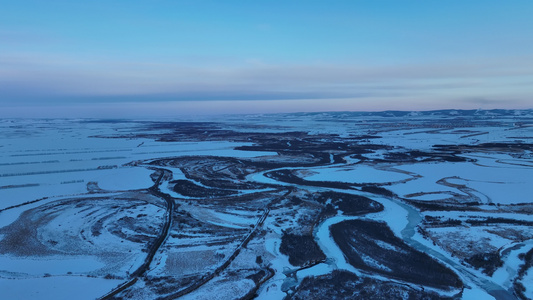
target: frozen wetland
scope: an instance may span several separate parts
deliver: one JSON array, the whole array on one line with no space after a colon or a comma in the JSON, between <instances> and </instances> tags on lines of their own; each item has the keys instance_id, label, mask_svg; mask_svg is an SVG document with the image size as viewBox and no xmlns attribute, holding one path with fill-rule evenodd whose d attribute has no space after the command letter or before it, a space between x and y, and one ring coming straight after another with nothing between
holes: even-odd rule
<instances>
[{"instance_id":1,"label":"frozen wetland","mask_svg":"<svg viewBox=\"0 0 533 300\"><path fill-rule=\"evenodd\" d=\"M207 122L126 120L0 119L0 290L4 299L359 299L533 299L533 110L514 111L460 111L357 113L317 113L218 117Z\"/></svg>"}]
</instances>

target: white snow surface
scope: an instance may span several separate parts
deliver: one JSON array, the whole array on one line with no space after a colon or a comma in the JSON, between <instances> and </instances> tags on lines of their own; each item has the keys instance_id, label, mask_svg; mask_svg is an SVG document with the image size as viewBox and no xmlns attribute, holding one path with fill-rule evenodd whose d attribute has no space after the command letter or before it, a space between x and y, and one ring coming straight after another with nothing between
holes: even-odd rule
<instances>
[{"instance_id":1,"label":"white snow surface","mask_svg":"<svg viewBox=\"0 0 533 300\"><path fill-rule=\"evenodd\" d=\"M307 180L314 181L332 181L354 183L383 183L400 181L409 178L407 175L395 172L380 170L368 165L351 165L349 166L340 166L324 168L309 168L305 171L309 171L310 175L303 177Z\"/></svg>"},{"instance_id":2,"label":"white snow surface","mask_svg":"<svg viewBox=\"0 0 533 300\"><path fill-rule=\"evenodd\" d=\"M440 194L442 199L449 198L451 192L467 196L465 192L453 187L437 183L440 179L444 179L449 183L463 185L476 191L476 195L484 202L507 204L527 203L533 201L533 173L531 168L520 166L498 163L496 158L483 158L477 157L478 162L474 163L469 162L457 163L424 163L396 166L395 169L405 171L422 177L400 184L393 185L388 188L401 196L418 193L440 193L420 196L413 199L428 200L438 199Z\"/></svg>"},{"instance_id":3,"label":"white snow surface","mask_svg":"<svg viewBox=\"0 0 533 300\"><path fill-rule=\"evenodd\" d=\"M4 255L0 257L0 266L5 270L9 270L9 273L21 273L36 276L43 276L44 274L57 275L63 275L72 272L73 274L86 273L93 271L105 266L103 262L99 261L96 257L67 257L63 256L20 258ZM3 272L0 269L0 274Z\"/></svg>"},{"instance_id":4,"label":"white snow surface","mask_svg":"<svg viewBox=\"0 0 533 300\"><path fill-rule=\"evenodd\" d=\"M25 300L29 299L38 300L47 300L51 299L58 300L72 300L70 299L91 300L96 299L124 281L117 280L79 276L52 276L50 277L33 278L15 279L17 280L0 278L0 289L2 299L17 300Z\"/></svg>"}]
</instances>

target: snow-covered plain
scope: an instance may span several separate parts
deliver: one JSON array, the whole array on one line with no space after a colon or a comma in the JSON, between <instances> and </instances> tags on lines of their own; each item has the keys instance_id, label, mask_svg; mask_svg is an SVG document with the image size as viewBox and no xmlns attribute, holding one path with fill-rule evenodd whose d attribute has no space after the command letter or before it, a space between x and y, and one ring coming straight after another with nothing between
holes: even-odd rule
<instances>
[{"instance_id":1,"label":"snow-covered plain","mask_svg":"<svg viewBox=\"0 0 533 300\"><path fill-rule=\"evenodd\" d=\"M512 159L513 164L499 162L501 155L490 157L469 154L464 157L475 158L477 162L448 163L421 163L397 166L396 169L408 172L419 177L404 184L392 185L390 189L401 196L421 200L434 200L439 198L427 199L428 194L433 196L440 195L440 199L444 199L450 196L449 192L454 192L466 195L464 191L445 184L463 185L473 190L481 202L488 203L508 204L529 203L533 194L533 178L530 167L520 165L521 159ZM408 196L418 193L424 193L419 196ZM443 179L447 180L444 182L438 182ZM505 158L512 158L505 154Z\"/></svg>"},{"instance_id":2,"label":"snow-covered plain","mask_svg":"<svg viewBox=\"0 0 533 300\"><path fill-rule=\"evenodd\" d=\"M350 264L346 256L330 235L330 226L352 218L383 222L409 246L429 254L456 273L466 286L462 292L412 285L416 289L469 299L497 299L532 298L533 269L529 268L518 278L519 269L525 264L524 255L533 248L531 228L533 224L533 132L531 110L517 115L474 114L469 116L414 114L404 117L339 113L221 117L214 124L192 124L191 131L181 123L152 123L144 121L58 120L0 120L0 289L5 299L94 299L109 294L134 299L149 299L164 296L188 299L229 299L255 293L259 299L279 299L298 290L304 278L318 278L340 269L381 281L403 282L360 270ZM320 194L329 191L366 197L383 205L383 211L353 216L346 216L341 205L318 201ZM294 266L286 246L288 233L312 238L325 259ZM272 171L287 171L301 179L298 183L264 176ZM489 254L498 256L502 263L477 265L476 257ZM172 159L189 157L192 163L175 165ZM177 181L192 183L187 189L174 190ZM515 290L515 281L525 288L520 296ZM115 288L130 280L131 284L124 291ZM231 131L210 131L209 125ZM211 157L213 162L202 163L202 157ZM327 204L337 212L327 214ZM169 212L170 201L176 207Z\"/></svg>"},{"instance_id":3,"label":"snow-covered plain","mask_svg":"<svg viewBox=\"0 0 533 300\"><path fill-rule=\"evenodd\" d=\"M400 173L377 169L373 166L361 165L355 164L357 165L345 166L339 166L324 168L312 168L304 169L311 175L303 176L305 179L313 181L331 181L355 183L390 183L402 181L411 177L401 173Z\"/></svg>"}]
</instances>

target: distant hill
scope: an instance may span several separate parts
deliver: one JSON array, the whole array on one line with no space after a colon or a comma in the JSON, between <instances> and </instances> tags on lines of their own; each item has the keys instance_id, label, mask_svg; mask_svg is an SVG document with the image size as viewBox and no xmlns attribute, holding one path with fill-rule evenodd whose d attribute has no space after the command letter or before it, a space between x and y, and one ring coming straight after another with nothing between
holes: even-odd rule
<instances>
[{"instance_id":1,"label":"distant hill","mask_svg":"<svg viewBox=\"0 0 533 300\"><path fill-rule=\"evenodd\" d=\"M506 117L514 117L519 116L524 117L533 116L533 109L520 110L510 109L511 110L503 109L484 110L480 109L472 110L465 110L447 109L445 110L419 111L396 111L364 112L324 112L302 113L297 113L283 114L289 116L309 116L318 117L322 116L330 118L363 117L392 117L390 118L405 117L409 118L430 117L434 118L437 117L476 117L483 118Z\"/></svg>"}]
</instances>

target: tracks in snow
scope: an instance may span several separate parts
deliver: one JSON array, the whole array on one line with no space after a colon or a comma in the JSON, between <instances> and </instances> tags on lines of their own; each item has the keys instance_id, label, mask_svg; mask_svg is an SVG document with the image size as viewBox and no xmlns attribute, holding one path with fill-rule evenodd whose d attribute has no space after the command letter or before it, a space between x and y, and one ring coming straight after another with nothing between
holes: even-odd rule
<instances>
[{"instance_id":1,"label":"tracks in snow","mask_svg":"<svg viewBox=\"0 0 533 300\"><path fill-rule=\"evenodd\" d=\"M175 204L172 198L168 195L160 191L159 187L165 174L166 170L162 169L158 169L161 173L153 186L148 189L149 192L155 196L165 200L166 204L166 216L164 225L159 235L153 243L142 265L130 275L130 279L117 287L105 295L99 298L101 300L113 299L113 297L135 284L139 278L143 276L149 268L152 261L155 255L167 238L172 224L172 214Z\"/></svg>"}]
</instances>

